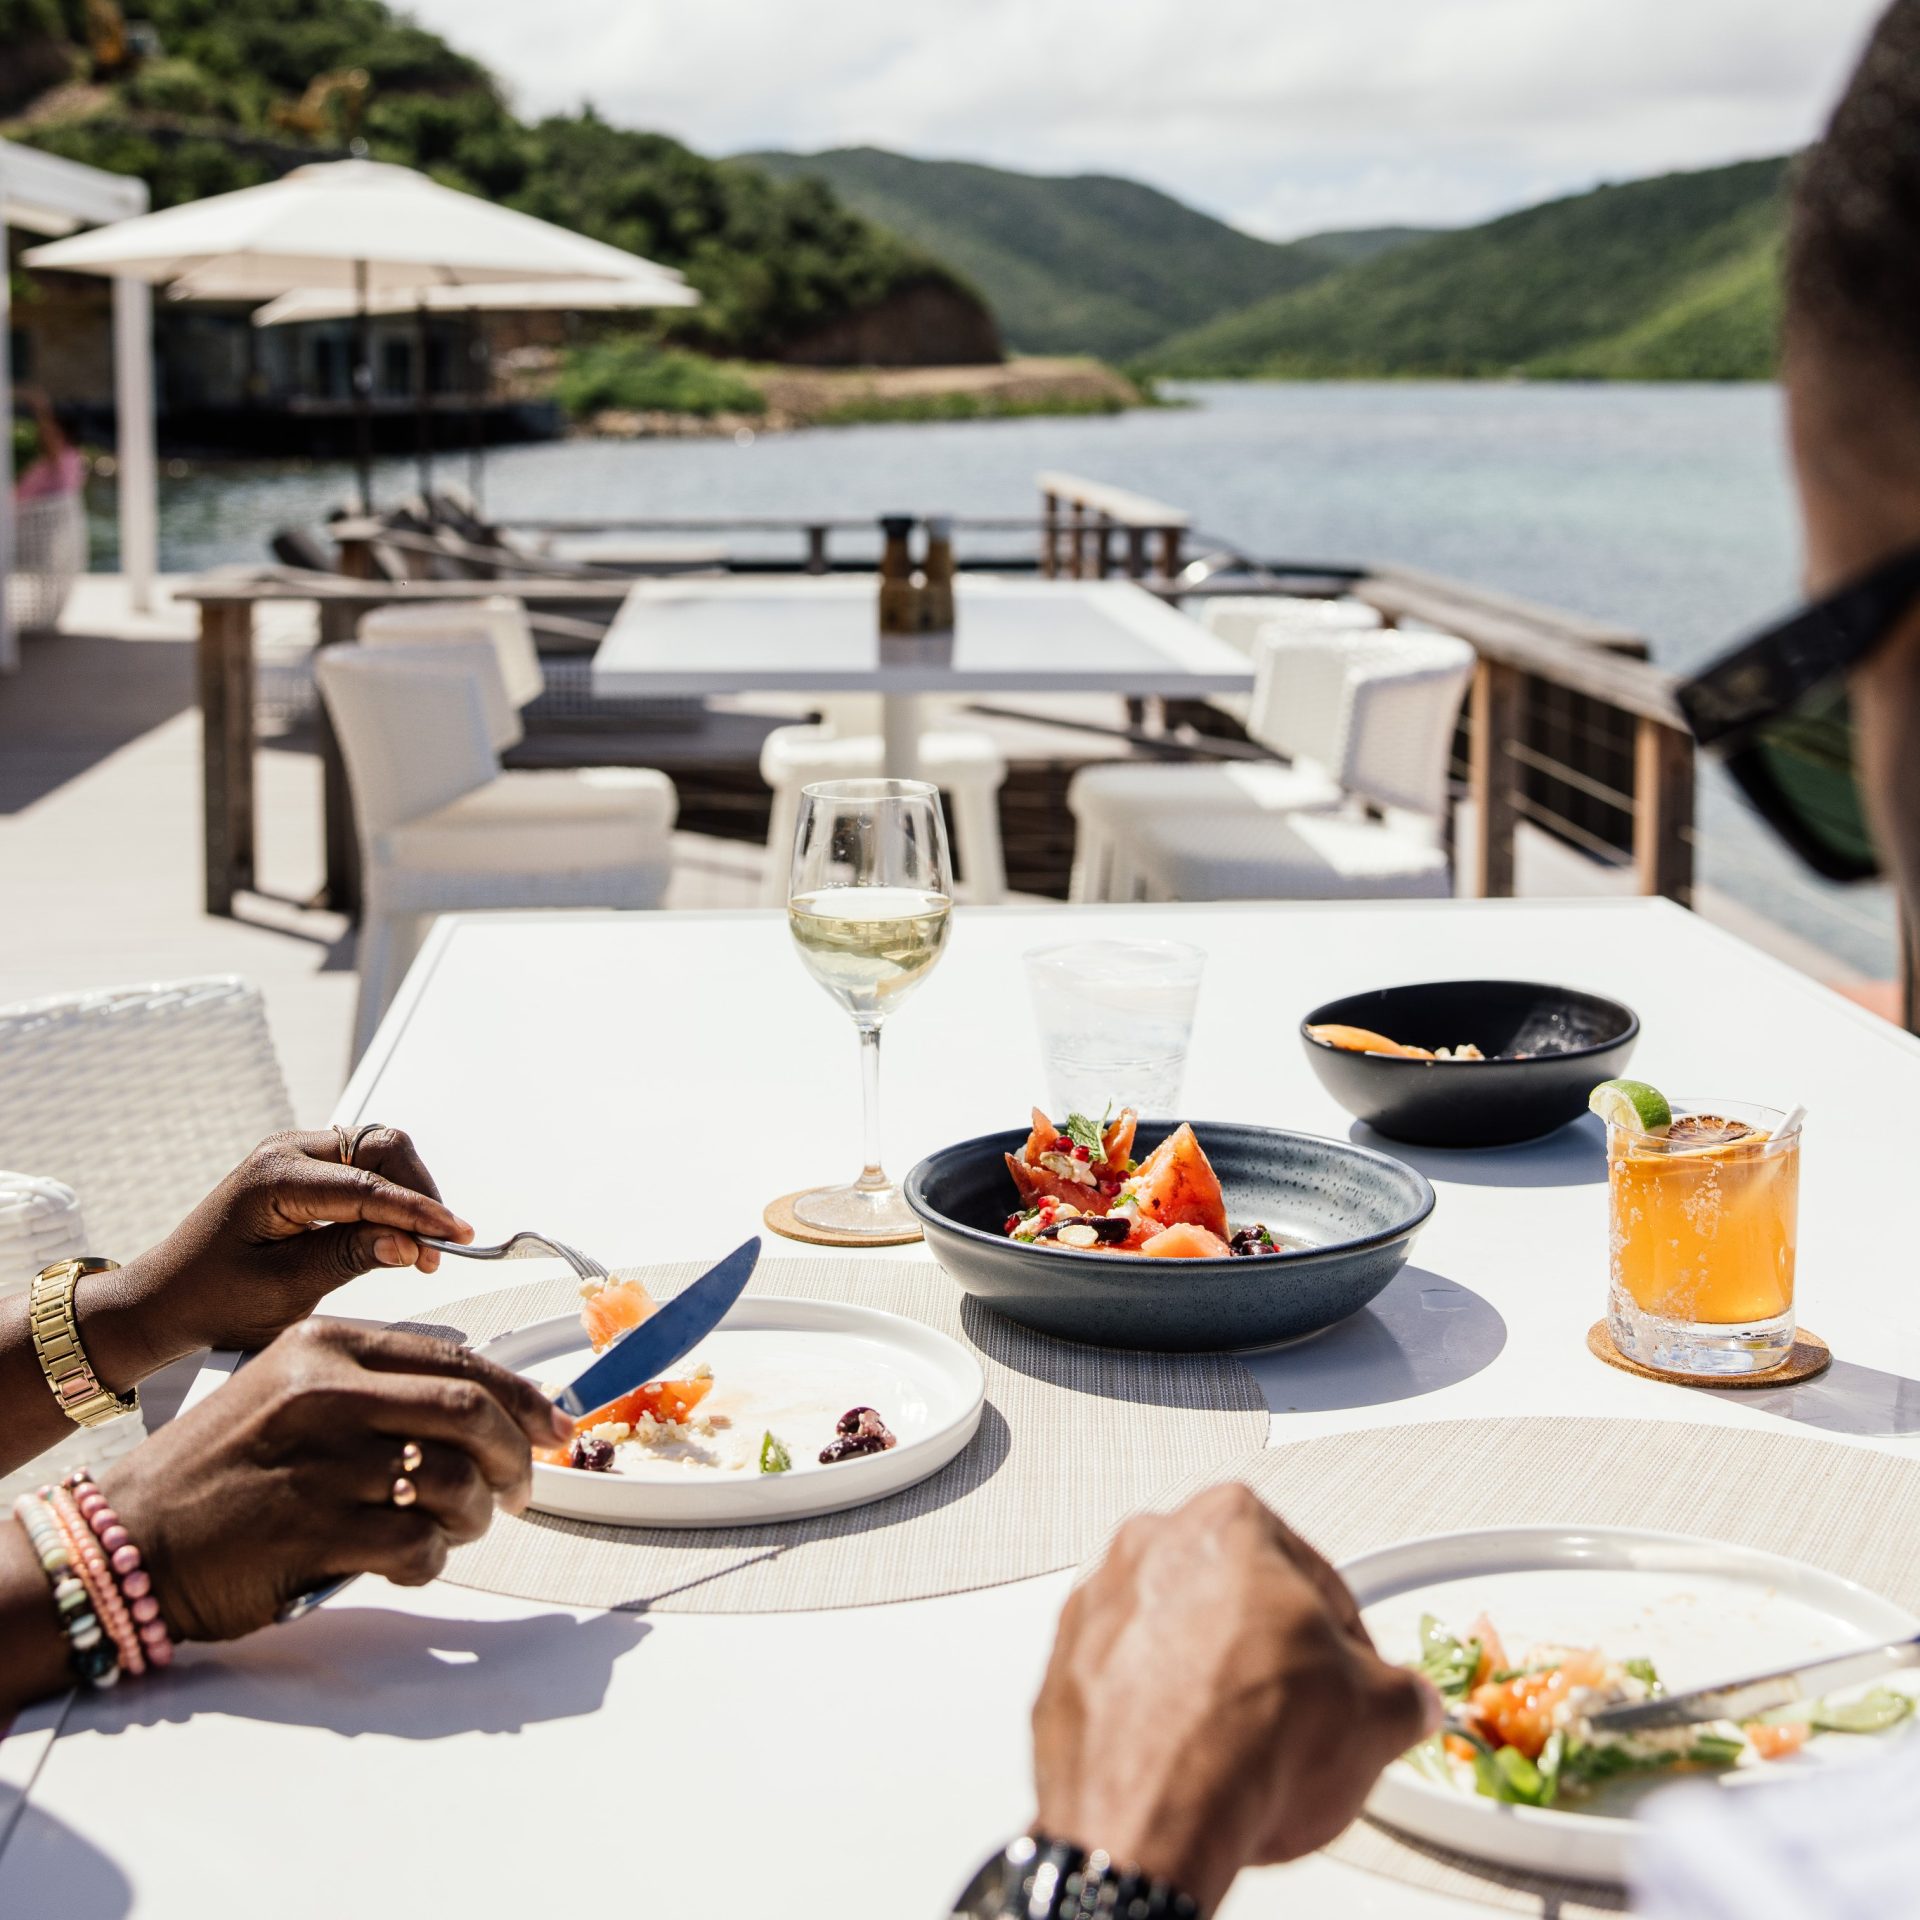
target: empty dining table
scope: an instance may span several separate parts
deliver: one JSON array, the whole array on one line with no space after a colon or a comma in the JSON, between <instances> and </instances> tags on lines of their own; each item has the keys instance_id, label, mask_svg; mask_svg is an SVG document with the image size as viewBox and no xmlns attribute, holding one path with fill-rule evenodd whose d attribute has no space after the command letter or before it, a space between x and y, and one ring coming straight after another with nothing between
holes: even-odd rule
<instances>
[{"instance_id":1,"label":"empty dining table","mask_svg":"<svg viewBox=\"0 0 1920 1920\"><path fill-rule=\"evenodd\" d=\"M1919 1428L1920 1308L1892 1206L1907 1174L1907 1116L1920 1106L1920 1042L1663 900L958 909L942 965L889 1027L887 1162L896 1175L933 1148L1023 1121L1045 1078L1025 999L1022 953L1065 937L1178 938L1207 952L1181 1110L1206 1122L1250 1122L1375 1143L1426 1173L1439 1197L1406 1270L1367 1310L1309 1341L1246 1358L1271 1416L1271 1449L1367 1438L1398 1453L1367 1498L1384 1503L1432 1472L1433 1423L1532 1417L1542 1429L1607 1421L1621 1471L1660 1433L1811 1450L1833 1475L1907 1453ZM0 1746L0 1915L393 1920L446 1906L473 1920L550 1910L932 1920L980 1858L1032 1815L1027 1718L1072 1570L927 1598L753 1613L529 1602L446 1582L407 1591L367 1577L309 1617L226 1648L190 1647L161 1679L30 1710ZM769 1197L837 1173L858 1150L859 1104L842 1018L800 969L779 913L494 914L440 920L334 1117L402 1124L483 1241L534 1225L615 1263L709 1261L758 1230ZM1632 1070L1675 1089L1805 1101L1809 1115L1800 1250L1802 1311L1838 1356L1830 1375L1799 1388L1719 1395L1635 1379L1594 1359L1584 1337L1608 1297L1606 1148L1590 1115L1541 1142L1480 1152L1398 1146L1358 1129L1309 1069L1296 1022L1335 993L1417 977L1466 977L1492 970L1592 989L1630 1002L1644 1023ZM1222 1916L1342 1915L1362 1920L1466 1920L1493 1905L1530 1913L1491 1878L1417 1886L1352 1858L1367 1828L1329 1853L1242 1877ZM419 1316L500 1283L498 1270L370 1273L327 1300L326 1310L382 1320ZM1515 1462L1491 1456L1440 1489L1463 1500ZM936 1272L920 1245L850 1256ZM1798 1524L1752 1484L1753 1525ZM789 1273L834 1255L770 1240ZM1521 1465L1554 1482L1552 1447ZM1165 1414L1140 1407L1142 1450ZM1599 1497L1599 1478L1555 1497Z\"/></svg>"},{"instance_id":2,"label":"empty dining table","mask_svg":"<svg viewBox=\"0 0 1920 1920\"><path fill-rule=\"evenodd\" d=\"M592 662L592 688L603 697L694 696L787 692L819 695L876 693L882 696L884 763L889 775L911 778L918 753L918 696L1093 694L1194 699L1251 691L1254 676L1248 658L1145 589L1125 580L1081 581L964 574L956 584L956 625L944 634L884 635L879 631L876 578L865 574L812 577L734 576L643 580L632 586Z\"/></svg>"}]
</instances>

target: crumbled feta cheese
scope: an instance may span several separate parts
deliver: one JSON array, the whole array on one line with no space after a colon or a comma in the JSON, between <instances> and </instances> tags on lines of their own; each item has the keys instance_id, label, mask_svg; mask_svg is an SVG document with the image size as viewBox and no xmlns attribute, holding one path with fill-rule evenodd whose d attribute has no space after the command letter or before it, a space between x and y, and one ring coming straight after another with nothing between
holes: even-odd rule
<instances>
[{"instance_id":1,"label":"crumbled feta cheese","mask_svg":"<svg viewBox=\"0 0 1920 1920\"><path fill-rule=\"evenodd\" d=\"M693 1369L691 1377L696 1380L709 1380L713 1378L713 1369L709 1363L703 1362Z\"/></svg>"}]
</instances>

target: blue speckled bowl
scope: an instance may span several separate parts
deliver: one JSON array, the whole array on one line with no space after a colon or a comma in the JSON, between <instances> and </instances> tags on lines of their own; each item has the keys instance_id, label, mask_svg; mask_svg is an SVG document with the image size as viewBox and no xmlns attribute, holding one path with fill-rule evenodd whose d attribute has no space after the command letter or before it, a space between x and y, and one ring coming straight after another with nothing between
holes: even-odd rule
<instances>
[{"instance_id":1,"label":"blue speckled bowl","mask_svg":"<svg viewBox=\"0 0 1920 1920\"><path fill-rule=\"evenodd\" d=\"M1247 1350L1315 1333L1357 1312L1383 1290L1407 1260L1414 1239L1434 1206L1434 1191L1422 1174L1380 1152L1329 1139L1251 1125L1193 1121L1194 1130L1221 1180L1232 1226L1264 1223L1277 1234L1309 1242L1308 1250L1283 1256L1164 1260L1100 1252L1048 1251L1011 1241L1000 1231L1018 1200L1003 1158L1025 1144L1027 1128L978 1137L931 1154L909 1172L903 1191L937 1260L964 1290L1023 1325L1051 1335L1093 1345L1164 1351ZM1142 1122L1134 1152L1141 1157L1179 1123Z\"/></svg>"}]
</instances>

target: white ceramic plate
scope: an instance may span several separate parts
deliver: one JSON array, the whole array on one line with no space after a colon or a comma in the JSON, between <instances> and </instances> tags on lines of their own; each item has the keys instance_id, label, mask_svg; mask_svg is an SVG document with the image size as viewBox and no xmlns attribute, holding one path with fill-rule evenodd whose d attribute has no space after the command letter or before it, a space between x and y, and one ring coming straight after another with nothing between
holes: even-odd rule
<instances>
[{"instance_id":1,"label":"white ceramic plate","mask_svg":"<svg viewBox=\"0 0 1920 1920\"><path fill-rule=\"evenodd\" d=\"M718 1527L811 1517L885 1498L935 1473L963 1450L979 1428L985 1381L977 1359L957 1342L917 1321L853 1305L753 1296L737 1303L723 1323L669 1372L681 1377L703 1362L713 1368L715 1386L698 1412L726 1423L698 1447L705 1460L655 1460L631 1446L620 1450L620 1472L595 1473L535 1464L532 1505L557 1515L619 1525L683 1528ZM570 1313L501 1335L478 1350L547 1387L565 1385L593 1358L577 1317ZM898 1440L894 1449L822 1467L817 1459L841 1414L858 1404L875 1407ZM787 1445L794 1465L789 1472L762 1476L757 1467L762 1436L769 1429Z\"/></svg>"},{"instance_id":2,"label":"white ceramic plate","mask_svg":"<svg viewBox=\"0 0 1920 1920\"><path fill-rule=\"evenodd\" d=\"M1389 1660L1415 1658L1420 1616L1430 1613L1461 1634L1485 1610L1515 1658L1536 1643L1599 1647L1614 1658L1648 1657L1671 1692L1685 1690L1920 1631L1920 1621L1871 1591L1829 1573L1779 1556L1692 1537L1626 1529L1514 1528L1435 1536L1382 1549L1343 1566L1377 1646ZM1400 1761L1387 1768L1367 1804L1372 1816L1421 1840L1506 1866L1603 1881L1623 1880L1638 1827L1636 1808L1663 1780L1614 1782L1574 1810L1507 1805L1435 1782ZM1794 1759L1692 1777L1738 1792L1841 1758L1858 1758L1912 1736L1912 1720L1882 1736L1818 1736Z\"/></svg>"}]
</instances>

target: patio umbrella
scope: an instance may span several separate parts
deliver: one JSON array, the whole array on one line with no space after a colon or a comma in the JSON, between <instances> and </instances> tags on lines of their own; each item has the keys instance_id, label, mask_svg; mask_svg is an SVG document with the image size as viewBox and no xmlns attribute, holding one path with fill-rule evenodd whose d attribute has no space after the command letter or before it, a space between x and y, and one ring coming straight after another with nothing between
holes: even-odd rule
<instances>
[{"instance_id":1,"label":"patio umbrella","mask_svg":"<svg viewBox=\"0 0 1920 1920\"><path fill-rule=\"evenodd\" d=\"M365 159L299 167L279 180L144 215L38 247L24 257L35 268L141 278L184 298L264 300L297 288L351 292L360 340L354 383L361 507L371 508L371 370L367 360L367 316L374 298L468 283L617 280L664 271L622 250L439 184L409 169Z\"/></svg>"}]
</instances>

